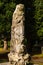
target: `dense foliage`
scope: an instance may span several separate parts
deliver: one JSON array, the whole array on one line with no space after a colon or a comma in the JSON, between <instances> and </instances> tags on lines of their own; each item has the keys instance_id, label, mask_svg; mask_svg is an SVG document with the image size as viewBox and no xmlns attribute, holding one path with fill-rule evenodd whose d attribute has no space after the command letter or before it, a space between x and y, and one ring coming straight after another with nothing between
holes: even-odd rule
<instances>
[{"instance_id":1,"label":"dense foliage","mask_svg":"<svg viewBox=\"0 0 43 65\"><path fill-rule=\"evenodd\" d=\"M16 5L14 1L12 0L8 1L10 0L0 0L0 36L4 36L5 38L5 36L9 37L10 33L11 27L12 15L15 8L15 4Z\"/></svg>"},{"instance_id":2,"label":"dense foliage","mask_svg":"<svg viewBox=\"0 0 43 65\"><path fill-rule=\"evenodd\" d=\"M37 32L37 35L41 38L39 39L43 39L43 0L35 0L34 2L35 12L35 16L34 16L36 24L34 25L36 25L35 28Z\"/></svg>"}]
</instances>

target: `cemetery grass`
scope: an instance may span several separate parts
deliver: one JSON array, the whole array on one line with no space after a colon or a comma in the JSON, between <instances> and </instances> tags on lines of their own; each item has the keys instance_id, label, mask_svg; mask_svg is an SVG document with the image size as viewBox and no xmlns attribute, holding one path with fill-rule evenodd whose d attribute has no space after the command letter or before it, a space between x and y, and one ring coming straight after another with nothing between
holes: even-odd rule
<instances>
[{"instance_id":1,"label":"cemetery grass","mask_svg":"<svg viewBox=\"0 0 43 65\"><path fill-rule=\"evenodd\" d=\"M8 59L0 59L0 63L8 62Z\"/></svg>"},{"instance_id":2,"label":"cemetery grass","mask_svg":"<svg viewBox=\"0 0 43 65\"><path fill-rule=\"evenodd\" d=\"M42 57L42 60L39 61L43 61L43 57L43 54L38 54L31 56L35 59L33 60L37 59L41 59ZM31 62L34 64L43 65L43 62L42 63L40 62Z\"/></svg>"},{"instance_id":3,"label":"cemetery grass","mask_svg":"<svg viewBox=\"0 0 43 65\"><path fill-rule=\"evenodd\" d=\"M37 55L33 55L33 57L38 57L38 58L42 57L43 59L43 54L35 54Z\"/></svg>"},{"instance_id":4,"label":"cemetery grass","mask_svg":"<svg viewBox=\"0 0 43 65\"><path fill-rule=\"evenodd\" d=\"M8 41L8 49L6 50L3 49L3 44L1 44L1 39L0 41L0 63L7 62L8 62L8 54L10 51L10 41ZM6 58L6 56L7 56L7 57Z\"/></svg>"},{"instance_id":5,"label":"cemetery grass","mask_svg":"<svg viewBox=\"0 0 43 65\"><path fill-rule=\"evenodd\" d=\"M0 48L0 63L7 62L8 62L8 53L10 52L10 48L9 48L6 50L5 50L2 48Z\"/></svg>"},{"instance_id":6,"label":"cemetery grass","mask_svg":"<svg viewBox=\"0 0 43 65\"><path fill-rule=\"evenodd\" d=\"M1 39L0 42L0 54L2 54L6 53L10 51L10 41L8 41L8 49L6 50L3 49L3 44L1 44Z\"/></svg>"},{"instance_id":7,"label":"cemetery grass","mask_svg":"<svg viewBox=\"0 0 43 65\"><path fill-rule=\"evenodd\" d=\"M4 54L5 53L10 52L10 48L9 48L6 50L5 50L2 48L0 48L0 54Z\"/></svg>"}]
</instances>

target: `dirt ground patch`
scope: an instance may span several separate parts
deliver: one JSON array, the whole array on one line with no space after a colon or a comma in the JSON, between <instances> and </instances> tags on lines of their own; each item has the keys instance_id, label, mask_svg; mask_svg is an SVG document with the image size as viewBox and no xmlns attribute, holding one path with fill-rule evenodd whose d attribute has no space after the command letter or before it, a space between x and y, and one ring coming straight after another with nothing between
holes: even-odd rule
<instances>
[{"instance_id":1,"label":"dirt ground patch","mask_svg":"<svg viewBox=\"0 0 43 65\"><path fill-rule=\"evenodd\" d=\"M38 55L31 56L33 57L31 59L33 63L43 63L43 54L40 54Z\"/></svg>"}]
</instances>

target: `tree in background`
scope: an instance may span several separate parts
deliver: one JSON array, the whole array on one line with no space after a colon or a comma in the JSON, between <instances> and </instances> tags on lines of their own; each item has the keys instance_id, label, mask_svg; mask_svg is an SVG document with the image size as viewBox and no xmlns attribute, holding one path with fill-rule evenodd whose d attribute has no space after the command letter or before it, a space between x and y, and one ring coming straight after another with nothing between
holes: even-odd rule
<instances>
[{"instance_id":1,"label":"tree in background","mask_svg":"<svg viewBox=\"0 0 43 65\"><path fill-rule=\"evenodd\" d=\"M37 34L39 38L39 42L42 42L43 38L43 0L34 0L34 1L35 13L34 11L35 15L34 17L35 19L35 23L36 21L35 27Z\"/></svg>"},{"instance_id":2,"label":"tree in background","mask_svg":"<svg viewBox=\"0 0 43 65\"><path fill-rule=\"evenodd\" d=\"M14 1L15 0L0 0L0 36L3 37L3 36L6 37L6 35L9 39L10 36L11 24L13 11L14 11L16 4Z\"/></svg>"}]
</instances>

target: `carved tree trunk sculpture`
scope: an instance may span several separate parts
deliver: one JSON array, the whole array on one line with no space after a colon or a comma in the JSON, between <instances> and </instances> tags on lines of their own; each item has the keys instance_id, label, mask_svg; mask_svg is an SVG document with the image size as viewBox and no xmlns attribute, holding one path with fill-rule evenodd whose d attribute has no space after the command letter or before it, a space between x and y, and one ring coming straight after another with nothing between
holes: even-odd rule
<instances>
[{"instance_id":1,"label":"carved tree trunk sculpture","mask_svg":"<svg viewBox=\"0 0 43 65\"><path fill-rule=\"evenodd\" d=\"M12 24L11 29L11 42L10 49L10 53L8 54L9 60L10 61L12 65L26 65L26 64L28 61L28 56L29 58L28 52L26 55L24 47L26 46L23 44L24 38L24 20L25 22L24 13L24 5L22 4L18 4L16 7L16 8L13 14Z\"/></svg>"}]
</instances>

